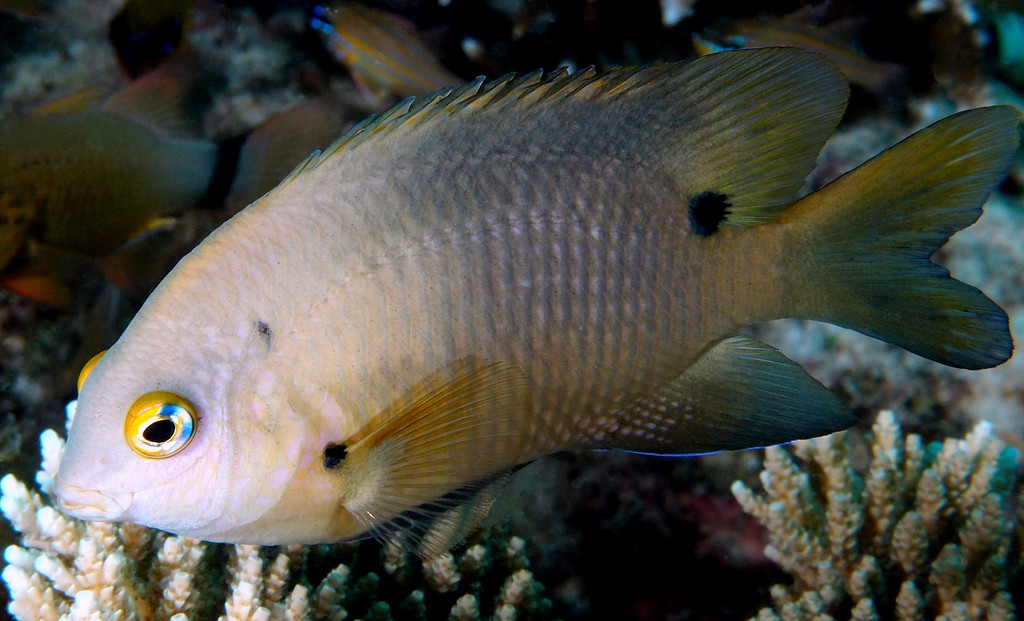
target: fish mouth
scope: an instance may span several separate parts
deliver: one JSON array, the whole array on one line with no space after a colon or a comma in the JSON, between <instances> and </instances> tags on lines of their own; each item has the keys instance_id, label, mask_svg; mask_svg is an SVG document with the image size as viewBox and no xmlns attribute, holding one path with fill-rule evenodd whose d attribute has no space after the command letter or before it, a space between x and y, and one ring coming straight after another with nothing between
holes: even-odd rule
<instances>
[{"instance_id":1,"label":"fish mouth","mask_svg":"<svg viewBox=\"0 0 1024 621\"><path fill-rule=\"evenodd\" d=\"M95 490L81 487L71 484L59 477L59 475L55 477L53 489L57 508L70 516L87 521L116 521L122 519L129 509L132 503L132 494L112 495Z\"/></svg>"}]
</instances>

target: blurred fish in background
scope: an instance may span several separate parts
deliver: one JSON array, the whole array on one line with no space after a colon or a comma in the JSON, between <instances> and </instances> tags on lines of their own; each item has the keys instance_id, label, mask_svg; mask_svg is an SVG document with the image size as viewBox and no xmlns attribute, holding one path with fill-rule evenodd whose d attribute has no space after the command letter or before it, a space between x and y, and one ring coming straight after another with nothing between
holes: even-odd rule
<instances>
[{"instance_id":1,"label":"blurred fish in background","mask_svg":"<svg viewBox=\"0 0 1024 621\"><path fill-rule=\"evenodd\" d=\"M249 134L240 149L236 168L225 203L222 220L232 215L272 189L298 165L317 149L324 149L346 130L371 112L352 94L336 91L330 91L321 95L303 100L270 118Z\"/></svg>"},{"instance_id":2,"label":"blurred fish in background","mask_svg":"<svg viewBox=\"0 0 1024 621\"><path fill-rule=\"evenodd\" d=\"M435 54L422 41L412 25L395 15L352 2L341 2L330 5L315 5L311 25L320 36L333 56L348 69L357 84L381 100L396 95L400 97L425 95L446 87L462 85L465 81L452 73L439 62Z\"/></svg>"},{"instance_id":3,"label":"blurred fish in background","mask_svg":"<svg viewBox=\"0 0 1024 621\"><path fill-rule=\"evenodd\" d=\"M93 88L59 100L0 126L0 285L35 300L58 306L70 305L71 293L58 268L65 257L100 260L111 257L124 247L171 226L184 210L197 204L206 193L217 162L218 150L215 143L200 137L193 108L201 97L203 75L194 59L184 59L145 76L104 101Z\"/></svg>"},{"instance_id":4,"label":"blurred fish in background","mask_svg":"<svg viewBox=\"0 0 1024 621\"><path fill-rule=\"evenodd\" d=\"M852 84L864 88L877 96L884 93L905 76L905 68L897 64L872 59L851 42L832 29L822 27L791 17L760 17L728 23L699 35L694 35L694 46L697 51L705 54L726 49L786 46L798 47L821 54L836 64Z\"/></svg>"}]
</instances>

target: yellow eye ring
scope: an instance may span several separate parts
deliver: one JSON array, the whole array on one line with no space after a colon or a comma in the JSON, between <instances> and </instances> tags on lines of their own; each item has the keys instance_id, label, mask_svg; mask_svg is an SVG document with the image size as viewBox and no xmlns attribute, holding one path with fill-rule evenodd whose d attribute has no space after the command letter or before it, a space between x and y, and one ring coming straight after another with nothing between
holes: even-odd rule
<instances>
[{"instance_id":1,"label":"yellow eye ring","mask_svg":"<svg viewBox=\"0 0 1024 621\"><path fill-rule=\"evenodd\" d=\"M102 350L91 358L89 360L83 367L77 380L77 391L80 392L84 382L95 366L105 354L107 350Z\"/></svg>"},{"instance_id":2,"label":"yellow eye ring","mask_svg":"<svg viewBox=\"0 0 1024 621\"><path fill-rule=\"evenodd\" d=\"M137 453L145 457L160 459L169 457L179 453L190 443L195 434L197 419L195 406L187 399L175 393L164 391L155 391L144 395L131 406L125 421L125 437L130 447Z\"/></svg>"}]
</instances>

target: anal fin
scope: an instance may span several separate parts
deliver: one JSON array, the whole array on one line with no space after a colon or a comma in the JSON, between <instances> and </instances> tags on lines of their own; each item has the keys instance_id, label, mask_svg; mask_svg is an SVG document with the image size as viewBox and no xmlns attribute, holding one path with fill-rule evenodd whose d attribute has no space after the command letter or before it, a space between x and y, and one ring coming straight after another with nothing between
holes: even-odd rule
<instances>
[{"instance_id":1,"label":"anal fin","mask_svg":"<svg viewBox=\"0 0 1024 621\"><path fill-rule=\"evenodd\" d=\"M828 434L848 427L858 420L836 397L798 365L773 348L746 336L736 336L718 342L673 381L651 396L640 399L621 414L617 425L602 443L611 447L636 452L658 454L700 454L726 450L760 447Z\"/></svg>"}]
</instances>

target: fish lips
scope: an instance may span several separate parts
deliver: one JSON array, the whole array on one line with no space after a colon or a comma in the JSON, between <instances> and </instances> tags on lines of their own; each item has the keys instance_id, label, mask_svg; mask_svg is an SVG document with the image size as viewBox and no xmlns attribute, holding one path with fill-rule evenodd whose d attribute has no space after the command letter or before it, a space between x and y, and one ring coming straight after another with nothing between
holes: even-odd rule
<instances>
[{"instance_id":1,"label":"fish lips","mask_svg":"<svg viewBox=\"0 0 1024 621\"><path fill-rule=\"evenodd\" d=\"M64 513L73 517L88 521L122 521L132 504L133 497L130 493L114 495L74 485L60 478L59 474L55 477L53 490L57 508Z\"/></svg>"}]
</instances>

